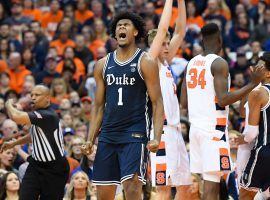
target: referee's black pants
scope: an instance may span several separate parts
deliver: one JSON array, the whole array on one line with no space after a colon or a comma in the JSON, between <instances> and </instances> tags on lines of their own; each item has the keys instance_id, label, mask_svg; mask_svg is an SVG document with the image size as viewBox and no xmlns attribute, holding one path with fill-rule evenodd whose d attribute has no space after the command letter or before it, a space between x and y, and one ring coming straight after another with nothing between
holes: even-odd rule
<instances>
[{"instance_id":1,"label":"referee's black pants","mask_svg":"<svg viewBox=\"0 0 270 200\"><path fill-rule=\"evenodd\" d=\"M69 166L67 161L65 158L62 162L55 163L51 166L47 165L42 166L44 163L37 162L30 158L29 164L24 176L20 190L19 200L63 200L64 192L65 185L68 179L69 173Z\"/></svg>"}]
</instances>

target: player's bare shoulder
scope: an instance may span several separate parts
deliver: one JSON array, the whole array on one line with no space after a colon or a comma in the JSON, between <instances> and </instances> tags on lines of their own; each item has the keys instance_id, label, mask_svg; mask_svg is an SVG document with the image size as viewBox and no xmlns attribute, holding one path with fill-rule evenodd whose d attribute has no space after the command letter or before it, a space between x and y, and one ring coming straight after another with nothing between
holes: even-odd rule
<instances>
[{"instance_id":1,"label":"player's bare shoulder","mask_svg":"<svg viewBox=\"0 0 270 200\"><path fill-rule=\"evenodd\" d=\"M100 75L104 74L103 73L104 68L107 60L108 55L100 59L96 62L94 72L95 76L99 74Z\"/></svg>"},{"instance_id":2,"label":"player's bare shoulder","mask_svg":"<svg viewBox=\"0 0 270 200\"><path fill-rule=\"evenodd\" d=\"M141 69L142 71L146 70L150 68L157 67L157 63L158 63L157 59L153 59L149 53L145 52L141 59Z\"/></svg>"},{"instance_id":3,"label":"player's bare shoulder","mask_svg":"<svg viewBox=\"0 0 270 200\"><path fill-rule=\"evenodd\" d=\"M248 99L249 103L251 101L255 103L259 103L264 104L268 102L268 91L262 87L258 87L260 88L256 88L252 90L249 94Z\"/></svg>"},{"instance_id":4,"label":"player's bare shoulder","mask_svg":"<svg viewBox=\"0 0 270 200\"><path fill-rule=\"evenodd\" d=\"M213 62L211 66L211 72L213 76L223 74L225 73L226 75L229 71L229 67L227 61L221 57L217 57Z\"/></svg>"}]
</instances>

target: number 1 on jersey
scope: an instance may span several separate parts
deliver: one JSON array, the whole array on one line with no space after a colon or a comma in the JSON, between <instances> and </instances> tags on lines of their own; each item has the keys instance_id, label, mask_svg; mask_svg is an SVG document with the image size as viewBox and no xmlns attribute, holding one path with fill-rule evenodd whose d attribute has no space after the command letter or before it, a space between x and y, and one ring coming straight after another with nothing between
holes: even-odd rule
<instances>
[{"instance_id":1,"label":"number 1 on jersey","mask_svg":"<svg viewBox=\"0 0 270 200\"><path fill-rule=\"evenodd\" d=\"M119 88L118 91L119 96L118 101L118 106L122 106L123 105L122 96L122 88Z\"/></svg>"},{"instance_id":2,"label":"number 1 on jersey","mask_svg":"<svg viewBox=\"0 0 270 200\"><path fill-rule=\"evenodd\" d=\"M204 89L206 84L205 77L205 69L202 69L199 73L199 77L198 75L198 71L196 68L192 68L190 69L188 74L190 75L190 81L187 82L188 89L189 88L193 89L194 88L198 86L196 85L200 85L202 90L203 89Z\"/></svg>"}]
</instances>

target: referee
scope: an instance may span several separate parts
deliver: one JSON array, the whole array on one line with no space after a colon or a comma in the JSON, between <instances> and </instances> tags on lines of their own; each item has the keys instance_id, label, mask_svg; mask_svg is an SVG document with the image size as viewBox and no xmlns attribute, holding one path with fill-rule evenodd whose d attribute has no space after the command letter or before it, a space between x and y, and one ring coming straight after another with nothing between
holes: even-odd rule
<instances>
[{"instance_id":1,"label":"referee","mask_svg":"<svg viewBox=\"0 0 270 200\"><path fill-rule=\"evenodd\" d=\"M19 111L14 104L14 100L10 99L5 104L9 117L17 123L23 125L31 125L30 134L27 135L15 141L7 142L2 145L1 151L14 147L14 146L32 142L33 144L33 148L32 155L27 158L29 164L22 182L20 193L20 200L63 200L64 189L69 173L69 166L64 154L63 136L58 117L54 110L49 108L50 102L50 93L48 88L43 85L36 85L31 93L31 104L34 111L30 112Z\"/></svg>"}]
</instances>

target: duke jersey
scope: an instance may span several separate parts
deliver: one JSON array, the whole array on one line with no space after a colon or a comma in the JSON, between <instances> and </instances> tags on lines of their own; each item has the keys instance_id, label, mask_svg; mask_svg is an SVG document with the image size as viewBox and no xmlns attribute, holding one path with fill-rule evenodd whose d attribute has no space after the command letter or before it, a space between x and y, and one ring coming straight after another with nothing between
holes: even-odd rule
<instances>
[{"instance_id":1,"label":"duke jersey","mask_svg":"<svg viewBox=\"0 0 270 200\"><path fill-rule=\"evenodd\" d=\"M176 93L176 85L173 78L171 71L169 68L167 62L165 65L161 64L161 67L159 71L160 81L161 90L162 94L164 107L165 117L165 121L167 125L174 126L178 126L180 122L180 115L179 104L178 99Z\"/></svg>"},{"instance_id":2,"label":"duke jersey","mask_svg":"<svg viewBox=\"0 0 270 200\"><path fill-rule=\"evenodd\" d=\"M99 138L100 141L111 143L113 143L147 142L148 138L152 112L151 103L147 92L147 88L142 75L140 67L140 62L144 54L143 50L137 49L133 56L128 60L124 62L119 62L116 57L116 51L108 54L103 70L103 76L106 90L105 99L105 108L101 131Z\"/></svg>"},{"instance_id":3,"label":"duke jersey","mask_svg":"<svg viewBox=\"0 0 270 200\"><path fill-rule=\"evenodd\" d=\"M211 131L218 130L224 132L226 129L228 113L229 106L223 108L218 105L214 85L214 78L211 72L211 65L219 56L213 54L209 54L205 56L199 55L195 56L189 63L187 67L186 76L186 80L188 103L189 119L192 126L202 129L206 131ZM228 90L230 87L230 78L228 75Z\"/></svg>"},{"instance_id":4,"label":"duke jersey","mask_svg":"<svg viewBox=\"0 0 270 200\"><path fill-rule=\"evenodd\" d=\"M259 133L257 137L255 142L254 149L256 149L262 146L266 146L266 145L270 144L270 106L269 108L270 102L270 84L266 84L261 87L263 87L268 91L269 97L268 103L262 108L260 114L259 129Z\"/></svg>"}]
</instances>

